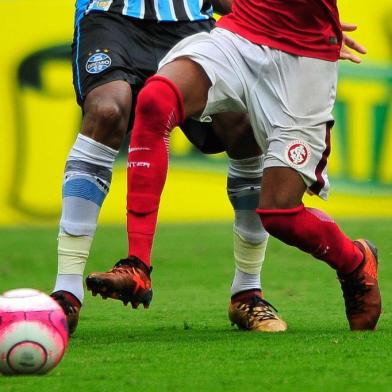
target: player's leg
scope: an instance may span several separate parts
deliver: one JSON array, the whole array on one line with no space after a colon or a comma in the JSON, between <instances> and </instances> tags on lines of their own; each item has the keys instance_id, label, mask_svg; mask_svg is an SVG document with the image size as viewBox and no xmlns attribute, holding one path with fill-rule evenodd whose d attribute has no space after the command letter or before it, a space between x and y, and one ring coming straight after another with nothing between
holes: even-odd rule
<instances>
[{"instance_id":1,"label":"player's leg","mask_svg":"<svg viewBox=\"0 0 392 392\"><path fill-rule=\"evenodd\" d=\"M364 257L352 241L343 234L335 222L325 214L318 210L305 208L302 203L302 197L306 189L306 185L298 172L292 168L278 167L269 167L264 170L263 183L261 194L261 206L259 210L262 221L268 232L282 240L287 244L295 246L317 258L325 261L340 273L347 275L358 267Z\"/></svg>"},{"instance_id":2,"label":"player's leg","mask_svg":"<svg viewBox=\"0 0 392 392\"><path fill-rule=\"evenodd\" d=\"M235 111L245 111L242 82L234 71L240 61L234 61L238 52L236 47L215 30L210 34L202 33L186 38L173 48L162 61L162 66L156 75L147 82L139 96L136 111L135 124L131 142L128 166L128 201L127 205L129 256L137 257L149 267L160 197L166 178L168 158L168 145L170 132L173 127L180 124L188 117Z\"/></svg>"},{"instance_id":3,"label":"player's leg","mask_svg":"<svg viewBox=\"0 0 392 392\"><path fill-rule=\"evenodd\" d=\"M270 93L263 97L259 96L257 101L264 102L268 108L268 99L278 97L285 109L281 111L271 110L267 115L270 122L266 137L259 139L267 142L259 212L263 225L269 233L287 244L298 248L325 262L335 269L341 282L346 304L346 311L351 329L374 329L380 314L381 300L377 282L377 255L373 246L363 240L353 241L345 235L331 218L321 211L304 207L302 200L305 190L326 198L329 186L326 172L330 146L331 114L336 81L334 64L313 59L297 58L280 53L281 69L277 78L284 78L285 91L292 91L293 95L279 91L281 82L275 84L273 91L268 91L269 86L264 85L264 92ZM252 107L252 116L256 115L257 107ZM274 84L274 74L269 82ZM268 64L269 55L267 50L266 60Z\"/></svg>"},{"instance_id":4,"label":"player's leg","mask_svg":"<svg viewBox=\"0 0 392 392\"><path fill-rule=\"evenodd\" d=\"M116 263L113 268L106 272L98 272L90 273L86 279L87 288L95 295L99 293L104 298L120 299L125 303L131 302L135 308L141 303L147 308L152 298L152 294L149 263L145 263L139 260L149 259L152 242L152 235L145 236L130 232L129 238L137 239L134 252L140 257L129 257ZM133 59L133 63L140 66L144 76L147 68L152 75L158 68L157 59L161 59L168 50L184 37L203 31L210 31L213 22L207 21L195 23L191 22L187 23L156 24L148 23L138 24L140 30L139 35L144 36L144 42L149 41L150 45L145 46L143 55ZM145 99L145 93L138 100L147 107L149 121L154 117L159 121L159 116L154 115L154 105L161 105L154 100L169 95L172 91L171 84L176 91L176 85L167 78L152 78L148 83L147 96L152 86L153 96L149 105L150 98ZM142 186L142 190L146 196L145 200L136 199L135 209L138 203L144 204L147 209L151 208L151 187L154 188L155 181L151 181L150 188ZM160 131L159 126L152 126L145 136L151 131L157 129L157 136L158 142L154 141L154 150L153 157L146 157L155 161L155 154L157 159L161 159L159 147L155 152L155 147L159 146ZM148 226L152 223L149 219L151 215L145 214L148 216L139 218ZM132 133L133 137L139 138L138 133L138 126L136 125ZM139 150L139 155L145 153L149 155L148 151ZM148 229L153 233L156 224L153 224L153 229ZM199 71L199 65L194 67ZM143 50L141 46L138 52ZM150 60L146 65L146 59ZM189 70L190 76L193 71ZM142 162L146 162L143 157ZM132 154L136 151L132 150Z\"/></svg>"},{"instance_id":5,"label":"player's leg","mask_svg":"<svg viewBox=\"0 0 392 392\"><path fill-rule=\"evenodd\" d=\"M63 184L63 196L62 211L58 241L58 274L52 296L62 301L66 300L71 303L75 300L71 294L82 304L84 296L83 283L83 274L97 225L99 213L110 187L113 165L128 124L131 96L129 84L123 81L113 81L94 89L87 95L84 105L84 116L81 130L68 156L65 168ZM74 301L74 307L79 303Z\"/></svg>"},{"instance_id":6,"label":"player's leg","mask_svg":"<svg viewBox=\"0 0 392 392\"><path fill-rule=\"evenodd\" d=\"M83 274L96 228L100 209L110 187L113 166L122 140L127 130L132 100L130 82L126 73L118 68L118 54L116 40L107 34L107 42L99 42L101 28L106 29L110 23L104 15L87 15L78 28L79 34L75 34L73 57L74 80L79 102L83 108L83 118L82 127L70 152L66 162L63 184L63 195L62 210L58 240L58 274L52 295L62 306L67 315L70 333L75 330L84 296L83 283ZM101 45L105 45L105 50Z\"/></svg>"},{"instance_id":7,"label":"player's leg","mask_svg":"<svg viewBox=\"0 0 392 392\"><path fill-rule=\"evenodd\" d=\"M227 192L234 211L233 240L235 267L235 272L231 288L231 299L228 312L230 320L240 328L254 331L271 332L283 331L287 329L286 323L277 315L273 306L264 299L261 283L261 273L268 241L268 234L262 225L256 210L258 206L262 173L262 156L261 151L254 138L247 114L237 113L221 113L213 117L214 131L222 141L228 155L228 165Z\"/></svg>"},{"instance_id":8,"label":"player's leg","mask_svg":"<svg viewBox=\"0 0 392 392\"><path fill-rule=\"evenodd\" d=\"M139 95L135 112L135 118L128 158L128 183L127 222L129 247L128 258L119 265L124 271L126 266L132 275L138 271L148 275L151 262L151 253L160 198L166 178L168 159L168 145L171 128L180 124L189 116L199 116L205 109L208 97L208 107L217 106L222 111L228 103L233 101L235 107L245 108L239 96L241 92L241 85L233 72L233 66L228 62L225 52L219 51L217 56L217 47L222 47L208 34L202 33L191 36L180 42L165 58L158 74L148 80ZM136 306L142 302L146 307L151 299L150 287L143 288L133 285L124 285L115 290L119 295L109 295L113 298L119 298ZM88 275L86 282L97 281L101 286L96 292L102 293L102 287L111 284L109 276L98 273ZM224 97L218 93L222 86L237 80L234 88L230 90L231 95ZM216 70L225 70L224 81L222 75L213 75ZM108 273L112 275L117 271L116 267ZM217 81L213 86L211 80ZM216 113L213 107L211 113ZM229 106L228 111L233 110Z\"/></svg>"},{"instance_id":9,"label":"player's leg","mask_svg":"<svg viewBox=\"0 0 392 392\"><path fill-rule=\"evenodd\" d=\"M133 308L137 308L141 302L147 309L152 298L151 281L150 277L151 253L160 198L166 178L168 163L168 146L170 133L173 128L183 122L186 114L190 115L200 113L204 107L210 83L209 79L199 65L188 59L181 59L169 64L156 75L148 79L139 94L135 111L135 118L129 151L128 164L128 184L127 223L129 246L129 254L127 259L120 260L111 270L105 273L98 272L89 274L86 279L87 288L92 291L94 295L98 293L104 298L108 297L121 300L126 304L130 302Z\"/></svg>"},{"instance_id":10,"label":"player's leg","mask_svg":"<svg viewBox=\"0 0 392 392\"><path fill-rule=\"evenodd\" d=\"M344 234L336 223L326 214L319 210L305 207L302 203L302 194L306 187L300 175L291 168L271 167L264 170L261 207L258 211L264 226L269 233L289 245L294 246L312 255L316 258L324 261L336 270L341 284L346 304L346 312L351 330L374 329L380 316L381 302L377 279L377 251L370 242L363 240L353 241Z\"/></svg>"},{"instance_id":11,"label":"player's leg","mask_svg":"<svg viewBox=\"0 0 392 392\"><path fill-rule=\"evenodd\" d=\"M179 59L162 68L158 75L148 80L145 86L139 95L130 149L128 165L128 222L129 256L134 256L141 260L148 266L150 265L151 252L160 198L166 178L168 159L168 148L169 136L172 128L181 123L186 116L201 113L205 105L210 82L206 75L199 65L188 59Z\"/></svg>"}]
</instances>

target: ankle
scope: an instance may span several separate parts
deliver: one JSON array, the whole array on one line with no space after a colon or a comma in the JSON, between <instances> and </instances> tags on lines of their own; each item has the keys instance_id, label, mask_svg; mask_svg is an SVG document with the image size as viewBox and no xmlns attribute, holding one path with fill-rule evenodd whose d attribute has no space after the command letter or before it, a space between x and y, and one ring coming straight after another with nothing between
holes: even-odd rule
<instances>
[{"instance_id":1,"label":"ankle","mask_svg":"<svg viewBox=\"0 0 392 392\"><path fill-rule=\"evenodd\" d=\"M125 266L134 267L135 267L141 270L142 270L149 278L153 267L149 266L136 256L130 255L128 258L120 260L120 261L116 263L115 267Z\"/></svg>"},{"instance_id":2,"label":"ankle","mask_svg":"<svg viewBox=\"0 0 392 392\"><path fill-rule=\"evenodd\" d=\"M249 303L254 297L258 297L263 298L263 292L259 289L250 289L252 290L247 290L239 292L231 296L231 303L240 302Z\"/></svg>"}]
</instances>

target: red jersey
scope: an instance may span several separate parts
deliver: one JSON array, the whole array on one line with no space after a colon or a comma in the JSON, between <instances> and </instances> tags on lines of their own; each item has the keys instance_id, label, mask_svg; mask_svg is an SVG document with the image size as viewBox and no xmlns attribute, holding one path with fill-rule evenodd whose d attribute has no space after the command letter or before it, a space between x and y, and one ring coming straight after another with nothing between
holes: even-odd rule
<instances>
[{"instance_id":1,"label":"red jersey","mask_svg":"<svg viewBox=\"0 0 392 392\"><path fill-rule=\"evenodd\" d=\"M255 44L265 45L277 49L299 56L311 57L331 61L337 61L342 43L342 36L336 0L233 0L232 13L222 17L217 23L217 26L231 31L242 36Z\"/></svg>"}]
</instances>

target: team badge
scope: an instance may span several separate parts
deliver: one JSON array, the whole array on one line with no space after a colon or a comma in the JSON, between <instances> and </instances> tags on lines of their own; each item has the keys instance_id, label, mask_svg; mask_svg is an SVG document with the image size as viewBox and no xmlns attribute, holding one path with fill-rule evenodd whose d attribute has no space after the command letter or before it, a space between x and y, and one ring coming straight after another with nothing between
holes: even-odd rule
<instances>
[{"instance_id":1,"label":"team badge","mask_svg":"<svg viewBox=\"0 0 392 392\"><path fill-rule=\"evenodd\" d=\"M106 1L108 0L104 1L99 1L97 2L97 6L98 8L102 8L106 10L108 9L110 5L110 1Z\"/></svg>"},{"instance_id":2,"label":"team badge","mask_svg":"<svg viewBox=\"0 0 392 392\"><path fill-rule=\"evenodd\" d=\"M299 140L295 140L289 144L286 148L286 159L288 163L292 166L297 168L305 166L309 160L311 153L310 148L308 144L304 142Z\"/></svg>"},{"instance_id":3,"label":"team badge","mask_svg":"<svg viewBox=\"0 0 392 392\"><path fill-rule=\"evenodd\" d=\"M110 67L112 61L110 57L105 53L100 52L94 54L89 57L86 63L86 71L91 74L97 74L103 71L109 67Z\"/></svg>"},{"instance_id":4,"label":"team badge","mask_svg":"<svg viewBox=\"0 0 392 392\"><path fill-rule=\"evenodd\" d=\"M95 10L99 10L108 11L109 8L113 1L114 0L89 0L90 5L89 8L90 9Z\"/></svg>"}]
</instances>

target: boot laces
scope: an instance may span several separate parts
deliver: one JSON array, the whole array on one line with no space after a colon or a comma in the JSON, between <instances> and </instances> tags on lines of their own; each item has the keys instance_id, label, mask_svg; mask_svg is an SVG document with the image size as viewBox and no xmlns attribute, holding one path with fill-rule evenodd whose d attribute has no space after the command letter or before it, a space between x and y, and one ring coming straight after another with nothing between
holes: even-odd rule
<instances>
[{"instance_id":1,"label":"boot laces","mask_svg":"<svg viewBox=\"0 0 392 392\"><path fill-rule=\"evenodd\" d=\"M256 296L251 299L251 304L241 304L239 309L246 311L249 315L252 320L260 320L258 321L277 319L276 314L272 311L278 312L276 308L271 304L267 301L257 296Z\"/></svg>"},{"instance_id":2,"label":"boot laces","mask_svg":"<svg viewBox=\"0 0 392 392\"><path fill-rule=\"evenodd\" d=\"M112 273L118 274L127 273L131 275L137 270L143 272L149 277L150 274L152 270L152 267L149 268L142 263L141 261L136 258L132 257L133 258L127 258L119 260L109 272Z\"/></svg>"}]
</instances>

